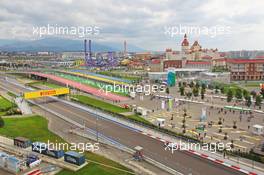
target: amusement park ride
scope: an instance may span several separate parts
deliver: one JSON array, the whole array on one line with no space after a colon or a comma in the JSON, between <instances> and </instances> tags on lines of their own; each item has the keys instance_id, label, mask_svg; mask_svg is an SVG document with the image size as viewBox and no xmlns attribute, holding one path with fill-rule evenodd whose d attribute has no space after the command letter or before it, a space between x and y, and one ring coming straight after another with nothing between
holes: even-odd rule
<instances>
[{"instance_id":1,"label":"amusement park ride","mask_svg":"<svg viewBox=\"0 0 264 175\"><path fill-rule=\"evenodd\" d=\"M91 40L89 40L88 45L88 52L87 49L87 41L85 38L84 43L85 61L85 65L87 68L104 67L114 67L118 65L118 59L114 57L114 53L112 52L108 52L108 57L106 58L103 57L101 53L97 53L93 59L92 55L91 44Z\"/></svg>"}]
</instances>

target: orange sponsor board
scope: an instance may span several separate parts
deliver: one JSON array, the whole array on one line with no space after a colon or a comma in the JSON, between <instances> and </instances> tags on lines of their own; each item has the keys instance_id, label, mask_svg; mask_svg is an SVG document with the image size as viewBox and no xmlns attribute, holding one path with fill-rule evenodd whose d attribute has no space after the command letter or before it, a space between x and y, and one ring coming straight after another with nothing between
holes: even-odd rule
<instances>
[{"instance_id":1,"label":"orange sponsor board","mask_svg":"<svg viewBox=\"0 0 264 175\"><path fill-rule=\"evenodd\" d=\"M24 94L24 98L27 99L37 98L47 96L54 96L58 95L69 94L69 88L56 88L58 89L42 90L30 92L25 92Z\"/></svg>"}]
</instances>

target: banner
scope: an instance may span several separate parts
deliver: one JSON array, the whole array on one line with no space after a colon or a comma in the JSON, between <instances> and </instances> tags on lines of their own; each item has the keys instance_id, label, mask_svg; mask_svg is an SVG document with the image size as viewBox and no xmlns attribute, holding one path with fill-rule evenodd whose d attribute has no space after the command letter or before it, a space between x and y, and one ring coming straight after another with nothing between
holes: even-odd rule
<instances>
[{"instance_id":1,"label":"banner","mask_svg":"<svg viewBox=\"0 0 264 175\"><path fill-rule=\"evenodd\" d=\"M161 102L161 109L165 109L165 101L163 99Z\"/></svg>"},{"instance_id":2,"label":"banner","mask_svg":"<svg viewBox=\"0 0 264 175\"><path fill-rule=\"evenodd\" d=\"M42 90L30 92L25 92L24 94L24 98L27 99L38 98L48 96L54 96L66 94L69 94L69 88L58 88L56 89Z\"/></svg>"},{"instance_id":3,"label":"banner","mask_svg":"<svg viewBox=\"0 0 264 175\"><path fill-rule=\"evenodd\" d=\"M170 111L173 107L173 99L169 99L168 103Z\"/></svg>"}]
</instances>

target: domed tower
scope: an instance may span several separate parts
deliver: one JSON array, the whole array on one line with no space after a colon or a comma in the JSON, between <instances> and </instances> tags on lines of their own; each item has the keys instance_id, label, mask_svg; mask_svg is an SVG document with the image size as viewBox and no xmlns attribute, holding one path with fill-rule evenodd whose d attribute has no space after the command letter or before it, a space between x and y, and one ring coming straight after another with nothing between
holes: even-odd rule
<instances>
[{"instance_id":1,"label":"domed tower","mask_svg":"<svg viewBox=\"0 0 264 175\"><path fill-rule=\"evenodd\" d=\"M182 53L184 54L188 52L189 50L189 42L187 38L187 36L185 33L184 38L181 45L182 47Z\"/></svg>"}]
</instances>

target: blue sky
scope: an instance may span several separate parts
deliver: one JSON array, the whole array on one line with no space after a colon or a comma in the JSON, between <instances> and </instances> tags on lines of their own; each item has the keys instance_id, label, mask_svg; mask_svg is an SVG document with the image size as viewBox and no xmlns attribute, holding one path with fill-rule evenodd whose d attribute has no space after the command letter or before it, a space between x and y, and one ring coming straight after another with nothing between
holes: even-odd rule
<instances>
[{"instance_id":1,"label":"blue sky","mask_svg":"<svg viewBox=\"0 0 264 175\"><path fill-rule=\"evenodd\" d=\"M264 0L157 0L11 0L1 0L0 5L0 39L38 39L33 33L33 27L47 26L47 24L61 26L96 26L100 28L100 34L92 37L96 42L122 42L127 39L128 46L130 43L149 50L164 50L167 48L180 49L180 45L183 35L179 33L175 32L181 26L187 28L193 27L204 31L205 29L214 31L213 29L222 30L214 37L206 32L201 33L193 32L188 33L190 43L197 39L204 48L217 48L224 51L229 50L239 50L243 49L252 50L263 50L264 42ZM172 35L165 32L173 28L174 34Z\"/></svg>"}]
</instances>

